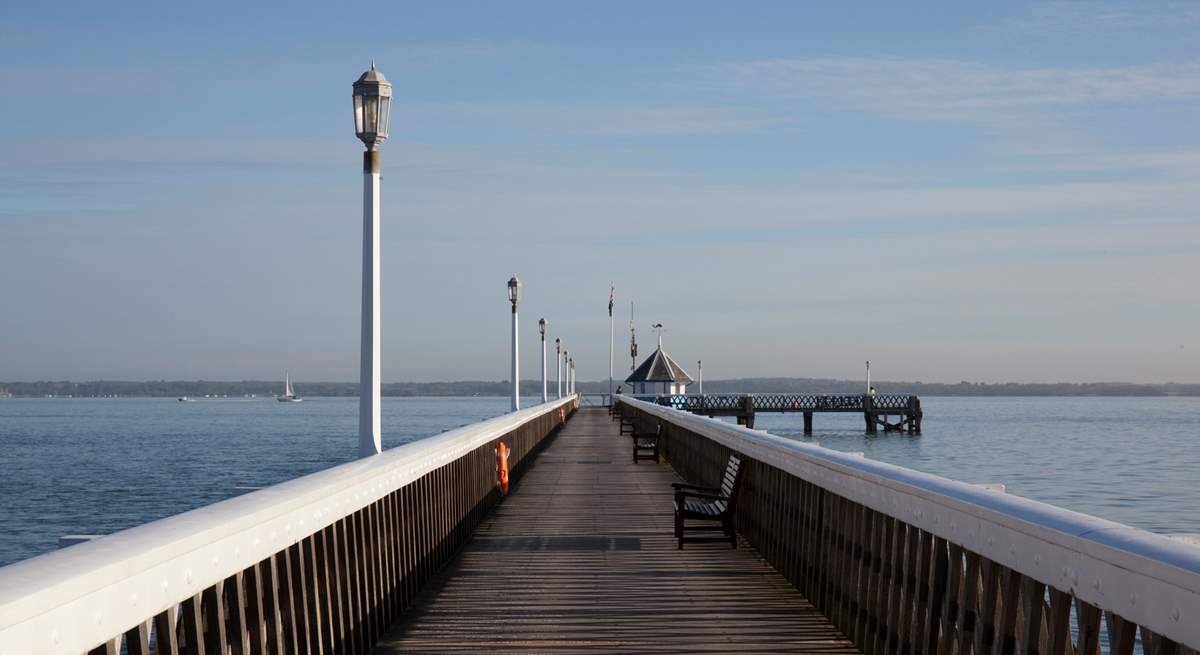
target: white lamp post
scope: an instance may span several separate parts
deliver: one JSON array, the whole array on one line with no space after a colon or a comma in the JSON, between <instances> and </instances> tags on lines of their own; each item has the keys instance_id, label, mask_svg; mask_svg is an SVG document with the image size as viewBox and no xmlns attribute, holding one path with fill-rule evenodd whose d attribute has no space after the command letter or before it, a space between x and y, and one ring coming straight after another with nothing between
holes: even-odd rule
<instances>
[{"instance_id":1,"label":"white lamp post","mask_svg":"<svg viewBox=\"0 0 1200 655\"><path fill-rule=\"evenodd\" d=\"M380 219L380 154L377 148L388 136L392 86L372 65L371 69L361 75L353 85L353 102L356 134L366 147L363 162L364 183L360 365L359 453L362 457L381 453L380 421L380 248L379 241Z\"/></svg>"},{"instance_id":2,"label":"white lamp post","mask_svg":"<svg viewBox=\"0 0 1200 655\"><path fill-rule=\"evenodd\" d=\"M541 339L541 369L542 391L542 403L548 402L547 372L546 363L546 332L547 322L544 317L539 319L539 328Z\"/></svg>"},{"instance_id":3,"label":"white lamp post","mask_svg":"<svg viewBox=\"0 0 1200 655\"><path fill-rule=\"evenodd\" d=\"M520 408L519 403L519 364L518 327L518 306L520 298L522 282L514 275L508 282L507 286L508 292L508 298L511 304L512 312L512 360L511 371L513 383L513 390L511 406L511 411L516 411Z\"/></svg>"},{"instance_id":4,"label":"white lamp post","mask_svg":"<svg viewBox=\"0 0 1200 655\"><path fill-rule=\"evenodd\" d=\"M561 338L556 338L556 376L557 398L562 398L562 355Z\"/></svg>"},{"instance_id":5,"label":"white lamp post","mask_svg":"<svg viewBox=\"0 0 1200 655\"><path fill-rule=\"evenodd\" d=\"M575 394L575 364L573 358L572 358L569 363L570 394Z\"/></svg>"},{"instance_id":6,"label":"white lamp post","mask_svg":"<svg viewBox=\"0 0 1200 655\"><path fill-rule=\"evenodd\" d=\"M699 395L703 395L703 383L702 364L702 360L698 360L698 377Z\"/></svg>"},{"instance_id":7,"label":"white lamp post","mask_svg":"<svg viewBox=\"0 0 1200 655\"><path fill-rule=\"evenodd\" d=\"M571 394L570 387L569 351L565 350L563 352L562 364L564 369L565 380L564 383L564 390L567 396Z\"/></svg>"}]
</instances>

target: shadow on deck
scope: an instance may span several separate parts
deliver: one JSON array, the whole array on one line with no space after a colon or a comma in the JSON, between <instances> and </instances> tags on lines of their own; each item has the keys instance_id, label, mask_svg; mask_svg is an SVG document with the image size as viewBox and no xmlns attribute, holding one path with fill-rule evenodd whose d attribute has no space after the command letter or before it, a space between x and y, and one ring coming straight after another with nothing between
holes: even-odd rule
<instances>
[{"instance_id":1,"label":"shadow on deck","mask_svg":"<svg viewBox=\"0 0 1200 655\"><path fill-rule=\"evenodd\" d=\"M621 436L602 408L582 408L537 460L514 491L480 527L457 558L434 578L409 612L378 643L373 653L450 652L550 652L569 653L620 652L858 653L852 644L776 571L744 543L736 551L723 544L691 544L680 552L672 535L671 483L678 479L668 464L631 463L629 436Z\"/></svg>"}]
</instances>

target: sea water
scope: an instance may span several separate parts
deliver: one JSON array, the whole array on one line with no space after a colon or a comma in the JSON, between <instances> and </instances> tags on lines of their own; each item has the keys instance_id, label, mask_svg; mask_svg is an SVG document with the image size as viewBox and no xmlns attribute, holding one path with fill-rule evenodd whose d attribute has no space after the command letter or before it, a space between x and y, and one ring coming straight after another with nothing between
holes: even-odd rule
<instances>
[{"instance_id":1,"label":"sea water","mask_svg":"<svg viewBox=\"0 0 1200 655\"><path fill-rule=\"evenodd\" d=\"M170 399L0 399L0 566L52 550L64 534L106 534L228 498L237 486L266 486L352 460L357 450L357 398L310 398L299 404L278 403L273 399L204 399L183 403ZM921 398L925 417L920 438L891 433L865 437L861 414L816 414L813 437L803 437L801 414L759 414L755 427L843 451L864 451L868 457L969 482L1005 484L1010 492L1159 532L1200 533L1200 398ZM382 406L383 445L385 449L507 412L508 398L383 398Z\"/></svg>"}]
</instances>

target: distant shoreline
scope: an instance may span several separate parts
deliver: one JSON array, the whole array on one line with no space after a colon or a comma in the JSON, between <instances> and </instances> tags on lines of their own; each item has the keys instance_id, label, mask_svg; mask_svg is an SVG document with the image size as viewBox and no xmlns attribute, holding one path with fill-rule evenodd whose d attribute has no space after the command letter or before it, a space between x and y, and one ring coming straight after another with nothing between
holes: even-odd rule
<instances>
[{"instance_id":1,"label":"distant shoreline","mask_svg":"<svg viewBox=\"0 0 1200 655\"><path fill-rule=\"evenodd\" d=\"M48 397L95 398L110 397L155 398L195 397L269 398L283 392L280 381L98 381L81 382L61 381L0 382L0 398L39 398ZM881 393L909 393L931 397L1200 397L1200 384L1140 384L1116 382L1091 383L954 383L894 382L881 380L873 383ZM744 378L705 381L705 393L861 393L864 381L804 378ZM384 383L381 390L384 397L508 397L511 387L506 381L456 381ZM293 382L297 395L311 397L352 397L358 394L358 383L340 382ZM595 382L581 382L577 385L581 393L608 393L607 380ZM521 395L538 396L541 392L541 381L522 380ZM550 381L551 394L557 386ZM694 393L698 386L692 385L689 390Z\"/></svg>"}]
</instances>

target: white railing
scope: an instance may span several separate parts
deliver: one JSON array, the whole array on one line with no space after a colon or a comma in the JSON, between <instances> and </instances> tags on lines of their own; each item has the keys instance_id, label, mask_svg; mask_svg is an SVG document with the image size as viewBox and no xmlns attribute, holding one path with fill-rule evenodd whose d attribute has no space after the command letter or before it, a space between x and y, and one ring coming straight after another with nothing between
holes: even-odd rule
<instances>
[{"instance_id":1,"label":"white railing","mask_svg":"<svg viewBox=\"0 0 1200 655\"><path fill-rule=\"evenodd\" d=\"M869 510L922 531L921 540L937 538L975 554L1126 621L1193 649L1200 647L1200 548L1157 534L1051 505L789 439L619 395L617 400L672 427L666 444L668 460L691 456L701 449L695 434ZM877 567L865 579L878 574L879 553L867 538L846 556L863 565ZM842 526L846 540L861 534L878 535L852 522ZM766 519L784 526L792 517ZM979 622L992 620L988 611L982 610ZM957 601L959 589L947 591ZM789 532L783 539L799 538Z\"/></svg>"},{"instance_id":2,"label":"white railing","mask_svg":"<svg viewBox=\"0 0 1200 655\"><path fill-rule=\"evenodd\" d=\"M0 654L80 653L116 640L136 626L147 626L150 619L270 558L437 469L446 466L535 421L556 425L560 407L569 410L577 399L566 397L397 447L378 455L351 462L230 499L0 568ZM298 615L293 623L304 622Z\"/></svg>"}]
</instances>

